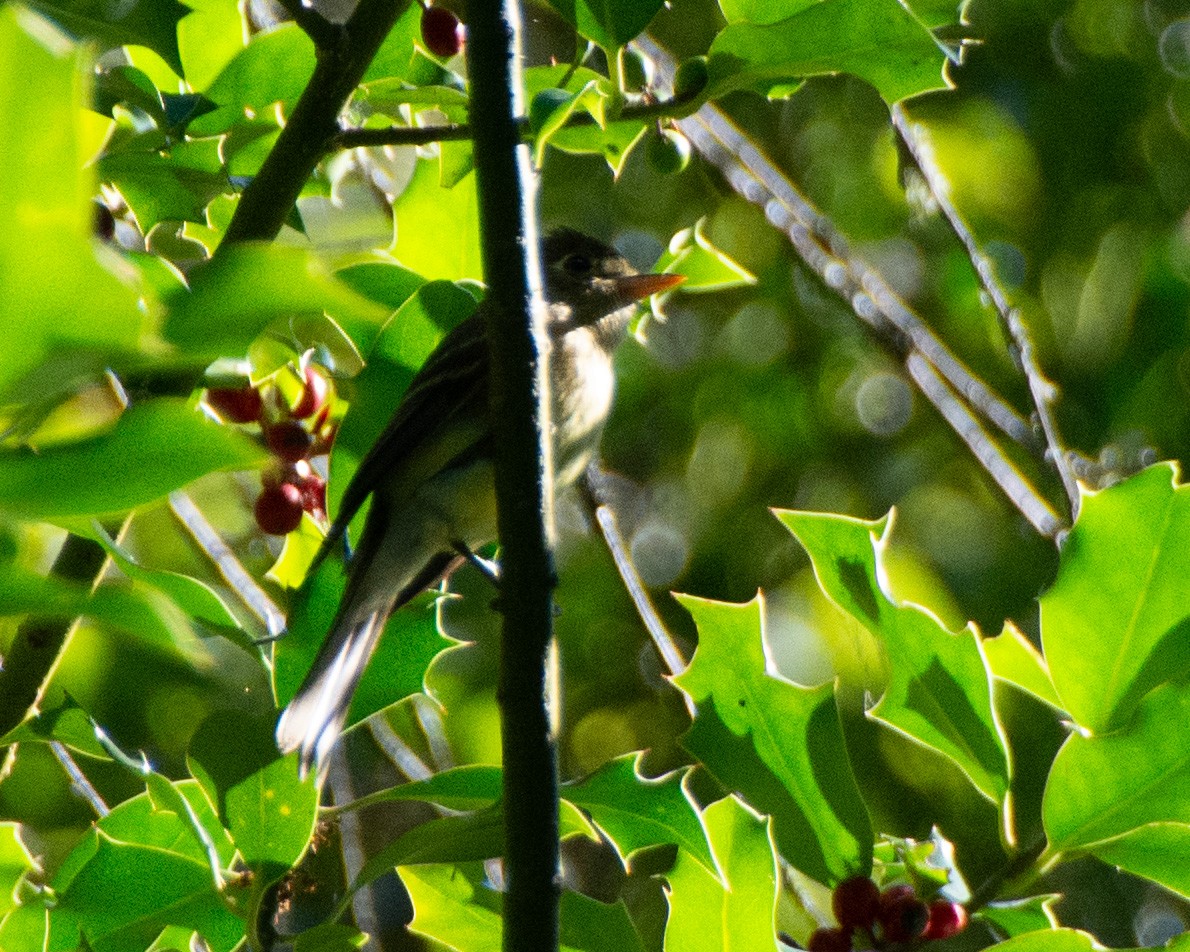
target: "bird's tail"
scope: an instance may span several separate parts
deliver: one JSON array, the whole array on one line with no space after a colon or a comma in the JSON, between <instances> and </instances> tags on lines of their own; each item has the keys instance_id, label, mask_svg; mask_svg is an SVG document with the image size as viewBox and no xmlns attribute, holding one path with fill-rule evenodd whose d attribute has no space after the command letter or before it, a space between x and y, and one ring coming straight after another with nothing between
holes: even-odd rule
<instances>
[{"instance_id":1,"label":"bird's tail","mask_svg":"<svg viewBox=\"0 0 1190 952\"><path fill-rule=\"evenodd\" d=\"M345 726L355 690L378 643L390 613L447 574L462 560L454 551L437 553L429 557L404 586L394 592L391 586L402 575L383 559L367 566L362 578L352 578L332 628L303 683L281 716L276 731L277 745L283 753L299 750L301 776L305 775L316 765L320 782L325 775L329 755Z\"/></svg>"},{"instance_id":2,"label":"bird's tail","mask_svg":"<svg viewBox=\"0 0 1190 952\"><path fill-rule=\"evenodd\" d=\"M324 776L330 752L344 728L354 692L383 631L387 613L375 609L366 612L341 613L302 686L286 708L278 723L276 734L279 749L284 753L299 750L301 775L305 776L313 765L317 765L320 779Z\"/></svg>"}]
</instances>

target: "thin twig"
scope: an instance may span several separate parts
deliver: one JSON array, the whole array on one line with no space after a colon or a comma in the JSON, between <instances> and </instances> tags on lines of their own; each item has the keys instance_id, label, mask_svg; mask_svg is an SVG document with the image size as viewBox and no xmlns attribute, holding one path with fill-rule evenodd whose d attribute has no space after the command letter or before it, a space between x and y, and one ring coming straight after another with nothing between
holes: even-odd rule
<instances>
[{"instance_id":1,"label":"thin twig","mask_svg":"<svg viewBox=\"0 0 1190 952\"><path fill-rule=\"evenodd\" d=\"M688 661L661 619L632 560L627 545L620 531L615 512L599 490L596 464L592 464L581 482L580 487L589 512L598 527L628 593L662 661L671 675L681 675L686 669ZM694 712L692 702L686 697L687 707L693 717Z\"/></svg>"},{"instance_id":2,"label":"thin twig","mask_svg":"<svg viewBox=\"0 0 1190 952\"><path fill-rule=\"evenodd\" d=\"M1077 481L1070 463L1070 456L1062 442L1053 410L1058 390L1041 370L1027 329L1017 308L1013 307L995 274L992 262L982 251L969 227L951 200L949 187L930 150L900 104L895 104L890 111L892 123L921 175L939 210L964 248L980 283L992 304L1006 337L1015 345L1009 349L1026 379L1047 447L1046 458L1058 473L1067 496L1072 521L1077 518L1080 498Z\"/></svg>"},{"instance_id":3,"label":"thin twig","mask_svg":"<svg viewBox=\"0 0 1190 952\"><path fill-rule=\"evenodd\" d=\"M224 579L246 607L264 624L270 638L275 638L285 630L285 617L279 608L244 568L236 556L185 492L176 491L168 496L171 511L204 553L212 562Z\"/></svg>"},{"instance_id":4,"label":"thin twig","mask_svg":"<svg viewBox=\"0 0 1190 952\"><path fill-rule=\"evenodd\" d=\"M906 361L906 367L911 377L955 432L966 444L978 461L1022 514L1041 535L1053 539L1066 528L1062 520L1002 453L967 407L963 404L937 369L919 354L910 354Z\"/></svg>"},{"instance_id":5,"label":"thin twig","mask_svg":"<svg viewBox=\"0 0 1190 952\"><path fill-rule=\"evenodd\" d=\"M72 791L82 800L88 804L96 815L101 818L106 816L110 813L110 809L78 765L64 744L58 741L51 741L49 745L51 751L59 762L70 779Z\"/></svg>"}]
</instances>

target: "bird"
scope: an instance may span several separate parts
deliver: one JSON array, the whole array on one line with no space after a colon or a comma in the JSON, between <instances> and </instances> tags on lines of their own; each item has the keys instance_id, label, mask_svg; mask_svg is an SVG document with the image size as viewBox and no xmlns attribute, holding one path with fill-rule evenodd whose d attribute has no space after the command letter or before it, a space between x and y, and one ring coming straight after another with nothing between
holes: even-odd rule
<instances>
[{"instance_id":1,"label":"bird","mask_svg":"<svg viewBox=\"0 0 1190 952\"><path fill-rule=\"evenodd\" d=\"M347 583L332 625L307 676L277 722L276 739L282 754L298 750L302 777L313 768L324 778L329 755L345 726L353 695L391 613L454 570L466 557L497 537L493 466L494 443L489 422L489 356L484 303L445 337L414 377L386 427L353 476L307 578L343 538L352 519L370 496L372 500L359 541L347 564ZM614 390L613 353L626 336L637 302L681 284L681 274L637 273L623 256L604 242L567 227L548 232L541 244L551 387L551 429L555 483L559 491L576 482L593 457L612 406Z\"/></svg>"}]
</instances>

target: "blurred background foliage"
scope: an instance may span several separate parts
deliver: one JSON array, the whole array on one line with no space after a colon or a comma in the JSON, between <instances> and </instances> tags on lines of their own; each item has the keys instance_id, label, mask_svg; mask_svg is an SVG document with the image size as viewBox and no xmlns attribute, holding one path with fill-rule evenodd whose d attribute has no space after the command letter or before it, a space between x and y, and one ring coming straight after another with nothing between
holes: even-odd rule
<instances>
[{"instance_id":1,"label":"blurred background foliage","mask_svg":"<svg viewBox=\"0 0 1190 952\"><path fill-rule=\"evenodd\" d=\"M546 225L565 224L613 241L641 267L650 267L676 232L703 219L706 236L757 278L752 286L705 294L679 294L618 353L618 401L602 447L605 465L638 486L621 499L620 518L634 560L669 623L692 648L693 626L668 591L742 602L763 588L772 659L793 680L815 685L837 674L862 687L856 652L834 650L855 633L817 591L806 556L769 512L771 505L877 518L895 505L894 586L902 597L923 601L953 628L972 620L988 635L1009 619L1034 634L1037 596L1053 578L1054 546L1034 533L849 310L798 261L785 238L699 158L678 174L662 174L636 149L615 177L601 157L547 150L542 170L541 215ZM972 0L950 39L968 38L962 65L947 69L955 88L905 102L908 118L922 125L957 206L988 253L1061 393L1057 414L1068 443L1112 472L1153 457L1183 459L1190 445L1188 308L1190 295L1190 2L1183 0ZM720 104L979 375L1023 409L1026 390L966 256L900 152L882 99L859 79L813 78L786 101L737 92ZM619 753L652 747L651 768L675 767L686 712L668 684L608 557L574 498L561 501L559 642L565 681L561 761L567 778L591 771ZM155 647L87 621L75 637L53 683L58 697L69 694L129 749L142 749L165 773L181 772L188 741L204 718L220 709L259 713L273 705L265 674L246 648L202 630ZM429 678L457 762L496 762L500 756L494 689L497 626L484 581L465 569L451 583L465 597L444 606L446 631L468 644L437 658ZM393 223L383 195L416 187L414 149L338 155L299 203L309 242L340 259L392 242ZM184 267L205 256L203 226L184 224L159 183L125 182L115 161L100 169L104 200L116 210L112 245L130 255L149 251ZM27 744L0 790L0 814L30 825L50 855L91 818L44 747ZM252 518L256 473L206 476L189 492L250 572L261 579L278 556L278 542L259 533ZM125 542L142 562L226 586L162 504L137 512ZM713 0L676 0L653 20L651 34L680 58L704 53L721 13ZM13 522L0 530L4 557L45 572L62 533ZM529 60L571 59L574 35L547 7L531 6ZM91 778L114 802L135 793L137 781L115 765L94 764ZM235 7L204 1L191 16L183 42L209 43L202 26ZM263 118L258 138L240 142L243 174L251 174L275 132ZM893 785L886 829L918 834ZM415 220L397 224L397 242L429 245ZM1125 945L1135 940L1127 927L1105 923L1100 938ZM102 394L87 394L70 413L103 412ZM463 197L434 191L425 200L439 213ZM150 75L164 66L143 49L133 59ZM0 618L0 646L8 642L20 617ZM1056 500L1053 475L1030 470ZM50 155L69 177L73 156ZM252 4L259 23L276 13Z\"/></svg>"}]
</instances>

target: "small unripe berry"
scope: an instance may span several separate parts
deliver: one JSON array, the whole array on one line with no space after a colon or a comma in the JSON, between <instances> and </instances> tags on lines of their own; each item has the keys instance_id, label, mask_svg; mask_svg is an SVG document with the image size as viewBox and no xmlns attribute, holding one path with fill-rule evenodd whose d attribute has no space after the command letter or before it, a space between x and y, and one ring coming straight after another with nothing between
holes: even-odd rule
<instances>
[{"instance_id":1,"label":"small unripe berry","mask_svg":"<svg viewBox=\"0 0 1190 952\"><path fill-rule=\"evenodd\" d=\"M832 896L832 907L839 926L846 929L869 929L875 921L880 908L880 890L870 878L861 875L851 877L843 881L836 886Z\"/></svg>"},{"instance_id":2,"label":"small unripe berry","mask_svg":"<svg viewBox=\"0 0 1190 952\"><path fill-rule=\"evenodd\" d=\"M263 402L259 391L250 385L235 388L210 388L207 392L207 403L225 420L236 423L247 423L259 420L262 412Z\"/></svg>"},{"instance_id":3,"label":"small unripe berry","mask_svg":"<svg viewBox=\"0 0 1190 952\"><path fill-rule=\"evenodd\" d=\"M707 58L703 55L684 60L677 68L674 78L674 94L676 98L692 97L700 93L707 84L709 76Z\"/></svg>"},{"instance_id":4,"label":"small unripe berry","mask_svg":"<svg viewBox=\"0 0 1190 952\"><path fill-rule=\"evenodd\" d=\"M968 919L966 909L961 905L942 899L936 899L929 904L928 911L928 920L922 936L927 939L942 939L949 938L959 933L966 927Z\"/></svg>"},{"instance_id":5,"label":"small unripe berry","mask_svg":"<svg viewBox=\"0 0 1190 952\"><path fill-rule=\"evenodd\" d=\"M311 434L297 421L282 421L268 427L265 434L267 446L273 454L282 460L293 463L305 459L309 456L313 442Z\"/></svg>"},{"instance_id":6,"label":"small unripe berry","mask_svg":"<svg viewBox=\"0 0 1190 952\"><path fill-rule=\"evenodd\" d=\"M851 952L851 936L848 930L837 928L819 928L812 933L807 943L808 952Z\"/></svg>"},{"instance_id":7,"label":"small unripe berry","mask_svg":"<svg viewBox=\"0 0 1190 952\"><path fill-rule=\"evenodd\" d=\"M256 503L254 511L256 522L262 531L275 535L285 535L297 528L300 523L303 511L301 494L297 487L290 483L283 483L279 485L264 488Z\"/></svg>"},{"instance_id":8,"label":"small unripe berry","mask_svg":"<svg viewBox=\"0 0 1190 952\"><path fill-rule=\"evenodd\" d=\"M899 884L888 888L881 894L880 907L877 919L885 941L894 942L907 942L922 936L928 920L928 911L925 903L918 899L912 887L904 884Z\"/></svg>"},{"instance_id":9,"label":"small unripe berry","mask_svg":"<svg viewBox=\"0 0 1190 952\"><path fill-rule=\"evenodd\" d=\"M630 90L643 90L651 86L653 79L653 64L638 51L630 48L622 48L620 55L622 59L624 80L626 88Z\"/></svg>"},{"instance_id":10,"label":"small unripe berry","mask_svg":"<svg viewBox=\"0 0 1190 952\"><path fill-rule=\"evenodd\" d=\"M667 175L683 171L689 164L692 150L689 140L679 131L672 129L663 129L658 134L649 137L646 146L646 158L651 168L656 172Z\"/></svg>"},{"instance_id":11,"label":"small unripe berry","mask_svg":"<svg viewBox=\"0 0 1190 952\"><path fill-rule=\"evenodd\" d=\"M459 53L463 45L465 37L465 28L453 13L441 7L428 7L423 11L420 24L422 39L427 49L436 56L443 58L449 58Z\"/></svg>"},{"instance_id":12,"label":"small unripe berry","mask_svg":"<svg viewBox=\"0 0 1190 952\"><path fill-rule=\"evenodd\" d=\"M329 382L318 370L309 365L304 372L305 384L301 395L297 403L290 412L291 416L297 419L305 419L322 409L326 402L329 391Z\"/></svg>"}]
</instances>

